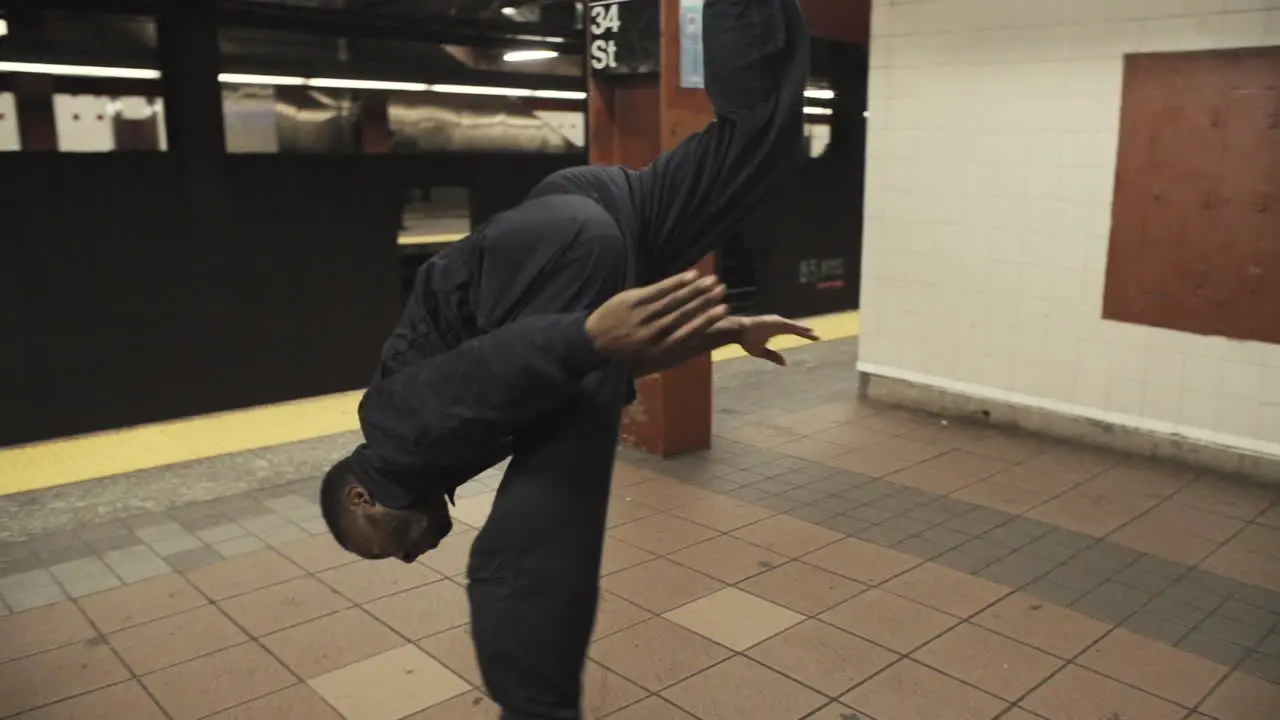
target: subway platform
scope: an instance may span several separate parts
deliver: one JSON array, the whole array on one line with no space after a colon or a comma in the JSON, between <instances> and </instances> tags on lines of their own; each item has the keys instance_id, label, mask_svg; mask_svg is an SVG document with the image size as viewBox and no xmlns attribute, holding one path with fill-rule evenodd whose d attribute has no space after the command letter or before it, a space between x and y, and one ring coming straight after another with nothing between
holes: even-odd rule
<instances>
[{"instance_id":1,"label":"subway platform","mask_svg":"<svg viewBox=\"0 0 1280 720\"><path fill-rule=\"evenodd\" d=\"M586 675L588 718L625 720L1277 720L1280 712L1280 491L1181 467L868 404L856 397L856 339L792 350L786 371L749 360L728 360L716 366L716 441L711 451L664 462L622 450L615 478L598 620ZM468 546L485 518L499 476L491 472L463 488L454 535L415 564L354 561L327 538L315 501L319 474L355 441L348 432L0 498L0 718L257 719L494 720L472 655L463 583Z\"/></svg>"}]
</instances>

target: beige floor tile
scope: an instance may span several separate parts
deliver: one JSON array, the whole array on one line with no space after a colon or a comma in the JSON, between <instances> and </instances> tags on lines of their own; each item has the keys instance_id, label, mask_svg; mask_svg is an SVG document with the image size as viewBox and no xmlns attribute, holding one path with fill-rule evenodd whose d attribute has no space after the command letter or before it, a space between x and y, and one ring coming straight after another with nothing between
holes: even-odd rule
<instances>
[{"instance_id":1,"label":"beige floor tile","mask_svg":"<svg viewBox=\"0 0 1280 720\"><path fill-rule=\"evenodd\" d=\"M658 558L612 574L602 580L603 588L651 612L658 613L664 612L714 592L723 587L722 583L663 558Z\"/></svg>"},{"instance_id":2,"label":"beige floor tile","mask_svg":"<svg viewBox=\"0 0 1280 720\"><path fill-rule=\"evenodd\" d=\"M610 498L606 521L606 527L611 528L626 524L659 513L657 509L626 497L621 491L616 488Z\"/></svg>"},{"instance_id":3,"label":"beige floor tile","mask_svg":"<svg viewBox=\"0 0 1280 720\"><path fill-rule=\"evenodd\" d=\"M354 602L364 603L428 584L442 578L440 573L416 563L408 564L393 559L378 561L363 560L319 573L318 578Z\"/></svg>"},{"instance_id":4,"label":"beige floor tile","mask_svg":"<svg viewBox=\"0 0 1280 720\"><path fill-rule=\"evenodd\" d=\"M59 702L22 715L23 720L167 720L165 714L136 682L128 681Z\"/></svg>"},{"instance_id":5,"label":"beige floor tile","mask_svg":"<svg viewBox=\"0 0 1280 720\"><path fill-rule=\"evenodd\" d=\"M299 623L334 613L350 606L350 602L311 576L297 578L219 602L219 606L242 627L257 638Z\"/></svg>"},{"instance_id":6,"label":"beige floor tile","mask_svg":"<svg viewBox=\"0 0 1280 720\"><path fill-rule=\"evenodd\" d=\"M1008 703L911 660L904 660L878 675L841 699L844 703L876 718L885 718L919 720L991 720L1006 708Z\"/></svg>"},{"instance_id":7,"label":"beige floor tile","mask_svg":"<svg viewBox=\"0 0 1280 720\"><path fill-rule=\"evenodd\" d=\"M1007 475L1003 473L977 482L957 491L949 496L955 499L1020 515L1056 496L1060 491L1056 489L1025 483L1011 481Z\"/></svg>"},{"instance_id":8,"label":"beige floor tile","mask_svg":"<svg viewBox=\"0 0 1280 720\"><path fill-rule=\"evenodd\" d=\"M1195 707L1227 673L1228 669L1210 661L1122 629L1116 629L1080 656L1078 663L1101 674L1139 688L1187 707Z\"/></svg>"},{"instance_id":9,"label":"beige floor tile","mask_svg":"<svg viewBox=\"0 0 1280 720\"><path fill-rule=\"evenodd\" d=\"M398 633L413 641L468 623L470 619L469 607L466 592L462 587L449 580L441 580L434 583L375 601L364 606L367 610Z\"/></svg>"},{"instance_id":10,"label":"beige floor tile","mask_svg":"<svg viewBox=\"0 0 1280 720\"><path fill-rule=\"evenodd\" d=\"M483 687L484 683L480 670L470 626L462 626L425 638L417 643L419 647L469 683L477 687Z\"/></svg>"},{"instance_id":11,"label":"beige floor tile","mask_svg":"<svg viewBox=\"0 0 1280 720\"><path fill-rule=\"evenodd\" d=\"M109 635L107 640L135 674L140 676L248 641L248 636L214 606L203 606L183 613L129 628Z\"/></svg>"},{"instance_id":12,"label":"beige floor tile","mask_svg":"<svg viewBox=\"0 0 1280 720\"><path fill-rule=\"evenodd\" d=\"M650 697L613 714L607 716L607 720L698 720L676 706L657 696Z\"/></svg>"},{"instance_id":13,"label":"beige floor tile","mask_svg":"<svg viewBox=\"0 0 1280 720\"><path fill-rule=\"evenodd\" d=\"M1219 685L1202 704L1200 710L1216 720L1274 720L1280 716L1280 687L1251 676L1235 672Z\"/></svg>"},{"instance_id":14,"label":"beige floor tile","mask_svg":"<svg viewBox=\"0 0 1280 720\"><path fill-rule=\"evenodd\" d=\"M826 462L849 451L848 447L840 444L811 437L804 437L778 445L774 449L779 452L789 455L806 459L815 462Z\"/></svg>"},{"instance_id":15,"label":"beige floor tile","mask_svg":"<svg viewBox=\"0 0 1280 720\"><path fill-rule=\"evenodd\" d=\"M246 643L153 673L142 678L142 683L174 720L194 720L286 688L295 682L293 676L264 650L255 644Z\"/></svg>"},{"instance_id":16,"label":"beige floor tile","mask_svg":"<svg viewBox=\"0 0 1280 720\"><path fill-rule=\"evenodd\" d=\"M648 695L647 691L595 662L588 661L583 678L583 702L586 715L591 718L601 718L613 712L634 704Z\"/></svg>"},{"instance_id":17,"label":"beige floor tile","mask_svg":"<svg viewBox=\"0 0 1280 720\"><path fill-rule=\"evenodd\" d=\"M299 684L213 715L207 720L342 720L341 716L312 689L308 686Z\"/></svg>"},{"instance_id":18,"label":"beige floor tile","mask_svg":"<svg viewBox=\"0 0 1280 720\"><path fill-rule=\"evenodd\" d=\"M601 565L601 576L605 576L640 564L656 558L654 554L624 542L606 534Z\"/></svg>"},{"instance_id":19,"label":"beige floor tile","mask_svg":"<svg viewBox=\"0 0 1280 720\"><path fill-rule=\"evenodd\" d=\"M450 512L452 517L474 528L482 528L490 513L496 497L496 491L460 499Z\"/></svg>"},{"instance_id":20,"label":"beige floor tile","mask_svg":"<svg viewBox=\"0 0 1280 720\"><path fill-rule=\"evenodd\" d=\"M493 720L498 717L500 710L492 701L479 691L473 690L409 716L406 720Z\"/></svg>"},{"instance_id":21,"label":"beige floor tile","mask_svg":"<svg viewBox=\"0 0 1280 720\"><path fill-rule=\"evenodd\" d=\"M999 460L958 450L952 450L887 476L887 481L942 495L946 495L996 474L1007 467L1007 463Z\"/></svg>"},{"instance_id":22,"label":"beige floor tile","mask_svg":"<svg viewBox=\"0 0 1280 720\"><path fill-rule=\"evenodd\" d=\"M804 620L804 616L735 588L726 588L666 613L664 617L732 649L742 651Z\"/></svg>"},{"instance_id":23,"label":"beige floor tile","mask_svg":"<svg viewBox=\"0 0 1280 720\"><path fill-rule=\"evenodd\" d=\"M783 515L776 515L735 530L732 535L753 544L791 558L799 557L844 538L846 536L827 529Z\"/></svg>"},{"instance_id":24,"label":"beige floor tile","mask_svg":"<svg viewBox=\"0 0 1280 720\"><path fill-rule=\"evenodd\" d=\"M1023 707L1050 720L1097 720L1101 718L1132 718L1144 720L1179 720L1187 714L1186 710L1164 700L1104 677L1086 669L1069 665L1021 702Z\"/></svg>"},{"instance_id":25,"label":"beige floor tile","mask_svg":"<svg viewBox=\"0 0 1280 720\"><path fill-rule=\"evenodd\" d=\"M275 551L267 549L239 556L188 572L186 577L206 595L216 601L242 594L304 575L303 570Z\"/></svg>"},{"instance_id":26,"label":"beige floor tile","mask_svg":"<svg viewBox=\"0 0 1280 720\"><path fill-rule=\"evenodd\" d=\"M401 638L360 608L349 608L335 614L312 620L266 636L260 642L301 679L307 680L403 645Z\"/></svg>"},{"instance_id":27,"label":"beige floor tile","mask_svg":"<svg viewBox=\"0 0 1280 720\"><path fill-rule=\"evenodd\" d=\"M659 477L633 485L619 492L620 496L628 500L641 503L659 510L672 510L711 497L712 493L667 477Z\"/></svg>"},{"instance_id":28,"label":"beige floor tile","mask_svg":"<svg viewBox=\"0 0 1280 720\"><path fill-rule=\"evenodd\" d=\"M653 614L636 605L609 592L603 590L600 594L596 620L593 631L593 640L597 640L637 624L653 617Z\"/></svg>"},{"instance_id":29,"label":"beige floor tile","mask_svg":"<svg viewBox=\"0 0 1280 720\"><path fill-rule=\"evenodd\" d=\"M852 708L841 703L832 703L816 713L810 716L805 720L847 720L860 717Z\"/></svg>"},{"instance_id":30,"label":"beige floor tile","mask_svg":"<svg viewBox=\"0 0 1280 720\"><path fill-rule=\"evenodd\" d=\"M752 593L806 615L816 615L864 591L865 585L799 561L793 561L743 582L738 586Z\"/></svg>"},{"instance_id":31,"label":"beige floor tile","mask_svg":"<svg viewBox=\"0 0 1280 720\"><path fill-rule=\"evenodd\" d=\"M804 562L868 585L878 585L921 564L921 559L891 549L885 548L854 538L847 538L803 557Z\"/></svg>"},{"instance_id":32,"label":"beige floor tile","mask_svg":"<svg viewBox=\"0 0 1280 720\"><path fill-rule=\"evenodd\" d=\"M1183 488L1173 496L1176 501L1202 509L1243 520L1252 520L1277 501L1277 490L1273 487L1244 484L1232 479L1207 477Z\"/></svg>"},{"instance_id":33,"label":"beige floor tile","mask_svg":"<svg viewBox=\"0 0 1280 720\"><path fill-rule=\"evenodd\" d=\"M822 614L821 619L833 625L899 653L909 653L959 623L956 618L915 602L878 589L871 589Z\"/></svg>"},{"instance_id":34,"label":"beige floor tile","mask_svg":"<svg viewBox=\"0 0 1280 720\"><path fill-rule=\"evenodd\" d=\"M1045 720L1042 716L1036 715L1020 707L1015 707L1009 711L1006 715L1002 716L1001 720ZM1187 720L1199 720L1198 718L1192 717Z\"/></svg>"},{"instance_id":35,"label":"beige floor tile","mask_svg":"<svg viewBox=\"0 0 1280 720\"><path fill-rule=\"evenodd\" d=\"M284 543L276 548L285 557L308 572L316 573L358 561L359 557L340 547L328 532L322 534L302 538Z\"/></svg>"},{"instance_id":36,"label":"beige floor tile","mask_svg":"<svg viewBox=\"0 0 1280 720\"><path fill-rule=\"evenodd\" d=\"M1050 676L1063 665L1063 661L1048 654L985 629L967 623L959 626L931 642L913 654L914 659L996 696L1011 701L1016 700Z\"/></svg>"},{"instance_id":37,"label":"beige floor tile","mask_svg":"<svg viewBox=\"0 0 1280 720\"><path fill-rule=\"evenodd\" d=\"M62 602L0 617L0 662L2 662L66 645L94 638L97 633L77 606L71 602Z\"/></svg>"},{"instance_id":38,"label":"beige floor tile","mask_svg":"<svg viewBox=\"0 0 1280 720\"><path fill-rule=\"evenodd\" d=\"M752 658L830 696L837 696L849 690L897 660L899 655L824 623L814 620L808 620L752 648L747 654Z\"/></svg>"},{"instance_id":39,"label":"beige floor tile","mask_svg":"<svg viewBox=\"0 0 1280 720\"><path fill-rule=\"evenodd\" d=\"M797 720L806 716L827 702L827 698L764 666L744 657L738 656L690 678L662 692L663 697L703 720Z\"/></svg>"},{"instance_id":40,"label":"beige floor tile","mask_svg":"<svg viewBox=\"0 0 1280 720\"><path fill-rule=\"evenodd\" d=\"M959 617L968 617L984 609L1011 592L1007 587L932 563L925 563L885 583L882 589Z\"/></svg>"},{"instance_id":41,"label":"beige floor tile","mask_svg":"<svg viewBox=\"0 0 1280 720\"><path fill-rule=\"evenodd\" d=\"M6 717L128 680L131 675L106 644L100 641L90 641L66 646L18 659L5 664L0 672L0 717Z\"/></svg>"},{"instance_id":42,"label":"beige floor tile","mask_svg":"<svg viewBox=\"0 0 1280 720\"><path fill-rule=\"evenodd\" d=\"M1062 658L1071 659L1111 629L1108 625L1025 594L1013 593L974 617L974 623Z\"/></svg>"},{"instance_id":43,"label":"beige floor tile","mask_svg":"<svg viewBox=\"0 0 1280 720\"><path fill-rule=\"evenodd\" d=\"M205 598L182 575L170 574L128 585L79 599L78 603L84 612L102 632L108 633L152 620L176 614L206 604Z\"/></svg>"},{"instance_id":44,"label":"beige floor tile","mask_svg":"<svg viewBox=\"0 0 1280 720\"><path fill-rule=\"evenodd\" d=\"M471 690L467 683L417 647L410 645L384 653L313 679L309 684L348 720L396 720L438 704Z\"/></svg>"},{"instance_id":45,"label":"beige floor tile","mask_svg":"<svg viewBox=\"0 0 1280 720\"><path fill-rule=\"evenodd\" d=\"M788 559L781 555L730 536L719 536L672 553L670 559L729 584L734 584L786 563Z\"/></svg>"},{"instance_id":46,"label":"beige floor tile","mask_svg":"<svg viewBox=\"0 0 1280 720\"><path fill-rule=\"evenodd\" d=\"M437 548L423 555L417 562L443 575L450 577L458 577L465 574L472 545L479 532L472 530L455 530L445 538Z\"/></svg>"},{"instance_id":47,"label":"beige floor tile","mask_svg":"<svg viewBox=\"0 0 1280 720\"><path fill-rule=\"evenodd\" d=\"M1238 547L1229 542L1213 553L1201 564L1200 568L1246 583L1266 588L1280 593L1280 559L1273 558Z\"/></svg>"},{"instance_id":48,"label":"beige floor tile","mask_svg":"<svg viewBox=\"0 0 1280 720\"><path fill-rule=\"evenodd\" d=\"M706 540L716 536L716 531L689 521L664 513L654 515L609 530L610 535L629 544L655 554L665 555Z\"/></svg>"},{"instance_id":49,"label":"beige floor tile","mask_svg":"<svg viewBox=\"0 0 1280 720\"><path fill-rule=\"evenodd\" d=\"M1155 505L1158 499L1101 490L1095 486L1081 485L1027 512L1026 517L1100 538L1108 535Z\"/></svg>"},{"instance_id":50,"label":"beige floor tile","mask_svg":"<svg viewBox=\"0 0 1280 720\"><path fill-rule=\"evenodd\" d=\"M664 618L655 618L610 636L596 643L590 650L591 658L650 691L660 690L703 670L731 655L729 650Z\"/></svg>"},{"instance_id":51,"label":"beige floor tile","mask_svg":"<svg viewBox=\"0 0 1280 720\"><path fill-rule=\"evenodd\" d=\"M721 532L728 532L774 515L773 511L754 505L723 496L715 495L675 509L671 513Z\"/></svg>"}]
</instances>

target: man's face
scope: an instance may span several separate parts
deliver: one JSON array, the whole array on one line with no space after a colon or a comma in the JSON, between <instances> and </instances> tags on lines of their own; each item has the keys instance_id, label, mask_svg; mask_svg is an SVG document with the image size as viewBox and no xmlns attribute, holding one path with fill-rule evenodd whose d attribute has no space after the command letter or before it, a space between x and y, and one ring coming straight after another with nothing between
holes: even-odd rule
<instances>
[{"instance_id":1,"label":"man's face","mask_svg":"<svg viewBox=\"0 0 1280 720\"><path fill-rule=\"evenodd\" d=\"M411 507L403 509L395 509L380 505L373 501L363 489L357 489L349 499L357 521L350 538L352 552L365 558L374 560L392 558L411 563L423 554L437 547L452 529L452 523L444 497L427 498Z\"/></svg>"}]
</instances>

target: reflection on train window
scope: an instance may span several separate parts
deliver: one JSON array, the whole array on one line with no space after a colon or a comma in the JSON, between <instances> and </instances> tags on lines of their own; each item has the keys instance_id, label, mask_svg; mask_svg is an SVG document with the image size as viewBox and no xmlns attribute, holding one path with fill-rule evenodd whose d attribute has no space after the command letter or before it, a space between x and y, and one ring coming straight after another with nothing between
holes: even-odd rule
<instances>
[{"instance_id":1,"label":"reflection on train window","mask_svg":"<svg viewBox=\"0 0 1280 720\"><path fill-rule=\"evenodd\" d=\"M399 241L400 245L441 245L450 243L468 234L471 230L471 213L469 189L464 187L412 187L407 193L402 215Z\"/></svg>"}]
</instances>

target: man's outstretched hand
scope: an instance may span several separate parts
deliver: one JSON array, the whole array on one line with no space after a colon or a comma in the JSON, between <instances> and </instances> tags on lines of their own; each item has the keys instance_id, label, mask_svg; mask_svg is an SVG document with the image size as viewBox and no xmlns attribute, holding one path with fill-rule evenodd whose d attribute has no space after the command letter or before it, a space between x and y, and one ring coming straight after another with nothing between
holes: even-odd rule
<instances>
[{"instance_id":1,"label":"man's outstretched hand","mask_svg":"<svg viewBox=\"0 0 1280 720\"><path fill-rule=\"evenodd\" d=\"M726 287L714 276L701 277L697 271L688 271L652 285L621 292L603 304L586 319L586 331L595 349L605 356L630 358L664 353L702 334L728 316L728 307L723 303Z\"/></svg>"},{"instance_id":2,"label":"man's outstretched hand","mask_svg":"<svg viewBox=\"0 0 1280 720\"><path fill-rule=\"evenodd\" d=\"M786 366L786 359L781 353L768 347L768 342L776 337L787 335L795 336L811 341L821 340L813 329L780 316L762 316L731 318L741 325L738 329L738 344L751 356L766 360L780 366Z\"/></svg>"}]
</instances>

